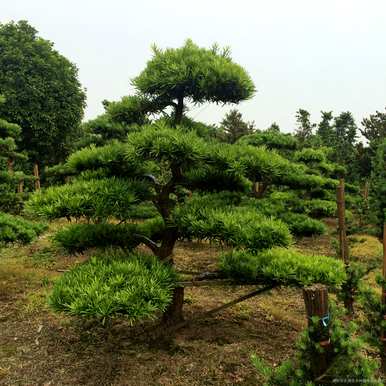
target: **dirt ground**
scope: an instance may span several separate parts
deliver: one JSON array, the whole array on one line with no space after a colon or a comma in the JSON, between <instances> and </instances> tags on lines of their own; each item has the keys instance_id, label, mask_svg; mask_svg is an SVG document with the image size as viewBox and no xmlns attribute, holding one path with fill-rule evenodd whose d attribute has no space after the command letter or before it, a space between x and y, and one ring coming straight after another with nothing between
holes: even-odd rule
<instances>
[{"instance_id":1,"label":"dirt ground","mask_svg":"<svg viewBox=\"0 0 386 386\"><path fill-rule=\"evenodd\" d=\"M274 366L292 355L296 338L305 325L304 307L300 289L280 288L227 309L214 316L202 319L161 340L152 338L149 329L157 332L157 322L131 327L123 321L117 321L107 329L89 322L85 323L53 313L46 305L46 299L55 278L67 269L88 256L66 256L50 244L49 236L61 223L56 223L50 226L50 231L34 243L26 247L16 246L0 250L0 385L43 385L47 386L72 385L191 385L261 385L249 358L254 352ZM186 289L185 317L189 318L251 291L253 287L195 287ZM217 247L202 243L179 243L176 252L175 260L179 270L200 271L209 271L216 266ZM298 248L310 254L333 254L334 250L330 238L325 237L304 239L297 244ZM378 255L380 246L369 236L363 236L355 245L358 254L366 254L366 248L371 249L371 253Z\"/></svg>"}]
</instances>

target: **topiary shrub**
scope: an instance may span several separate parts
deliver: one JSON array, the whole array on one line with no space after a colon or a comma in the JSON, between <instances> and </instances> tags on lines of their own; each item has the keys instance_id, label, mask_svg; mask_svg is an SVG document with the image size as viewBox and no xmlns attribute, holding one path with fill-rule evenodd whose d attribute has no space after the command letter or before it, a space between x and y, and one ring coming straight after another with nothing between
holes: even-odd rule
<instances>
[{"instance_id":1,"label":"topiary shrub","mask_svg":"<svg viewBox=\"0 0 386 386\"><path fill-rule=\"evenodd\" d=\"M162 264L153 256L137 254L111 253L110 254L97 256L65 273L56 281L52 292L49 298L49 304L56 311L64 312L74 316L93 317L104 323L110 318L119 317L124 317L131 323L144 319L154 318L158 312L163 312L171 301L176 275L173 269L168 265Z\"/></svg>"},{"instance_id":2,"label":"topiary shrub","mask_svg":"<svg viewBox=\"0 0 386 386\"><path fill-rule=\"evenodd\" d=\"M92 247L101 248L106 248L114 246L130 250L133 249L141 243L141 238L138 237L138 234L147 237L154 234L162 230L162 224L158 219L154 219L138 224L131 223L127 224L111 224L107 223L99 224L74 224L59 230L53 238L56 243L71 253L80 252Z\"/></svg>"},{"instance_id":3,"label":"topiary shrub","mask_svg":"<svg viewBox=\"0 0 386 386\"><path fill-rule=\"evenodd\" d=\"M346 275L344 265L341 261L334 258L323 256L311 256L302 254L292 249L280 248L275 248L264 251L255 254L244 250L236 250L222 255L220 259L220 267L224 274L228 277L246 281L255 282L258 280L269 281L285 285L306 285L314 283L323 283L328 285L339 286L345 281Z\"/></svg>"},{"instance_id":4,"label":"topiary shrub","mask_svg":"<svg viewBox=\"0 0 386 386\"><path fill-rule=\"evenodd\" d=\"M0 244L14 243L17 242L25 244L30 242L34 239L47 228L47 225L26 220L20 217L0 212Z\"/></svg>"},{"instance_id":5,"label":"topiary shrub","mask_svg":"<svg viewBox=\"0 0 386 386\"><path fill-rule=\"evenodd\" d=\"M297 236L304 236L321 235L326 232L326 227L323 222L319 221L320 220L313 219L304 214L296 213L283 213L280 217L288 226L291 232L292 233Z\"/></svg>"}]
</instances>

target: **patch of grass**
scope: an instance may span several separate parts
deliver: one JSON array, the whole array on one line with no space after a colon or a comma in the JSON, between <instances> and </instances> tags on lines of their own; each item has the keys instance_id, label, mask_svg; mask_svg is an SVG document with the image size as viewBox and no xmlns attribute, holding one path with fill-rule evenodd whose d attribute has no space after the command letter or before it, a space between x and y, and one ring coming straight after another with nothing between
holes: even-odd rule
<instances>
[{"instance_id":1,"label":"patch of grass","mask_svg":"<svg viewBox=\"0 0 386 386\"><path fill-rule=\"evenodd\" d=\"M25 264L28 266L39 268L50 268L55 264L56 260L53 249L49 247L43 247L43 249L35 251L30 256L26 256L25 260Z\"/></svg>"},{"instance_id":2,"label":"patch of grass","mask_svg":"<svg viewBox=\"0 0 386 386\"><path fill-rule=\"evenodd\" d=\"M353 244L351 242L350 254L358 259L363 262L377 260L381 261L382 253L382 245L376 237L368 235L356 235L355 238L358 241Z\"/></svg>"},{"instance_id":3,"label":"patch of grass","mask_svg":"<svg viewBox=\"0 0 386 386\"><path fill-rule=\"evenodd\" d=\"M24 315L28 315L35 314L44 310L48 309L47 300L48 296L48 292L49 292L47 288L42 288L42 289L34 292L30 292L27 296L24 302L22 309Z\"/></svg>"},{"instance_id":4,"label":"patch of grass","mask_svg":"<svg viewBox=\"0 0 386 386\"><path fill-rule=\"evenodd\" d=\"M0 358L3 357L5 358L11 356L15 355L17 352L17 345L12 343L7 343L9 344L4 344L0 345Z\"/></svg>"}]
</instances>

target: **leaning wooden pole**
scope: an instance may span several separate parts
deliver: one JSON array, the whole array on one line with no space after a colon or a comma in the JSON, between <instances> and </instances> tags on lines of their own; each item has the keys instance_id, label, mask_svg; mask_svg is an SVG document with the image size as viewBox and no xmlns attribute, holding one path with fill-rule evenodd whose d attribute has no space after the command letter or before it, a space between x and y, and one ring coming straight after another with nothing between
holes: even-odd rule
<instances>
[{"instance_id":1,"label":"leaning wooden pole","mask_svg":"<svg viewBox=\"0 0 386 386\"><path fill-rule=\"evenodd\" d=\"M386 329L382 327L381 343L382 341L381 364L381 370L383 374L386 374ZM386 223L384 223L383 230L383 276L384 282L385 284L386 278ZM386 310L386 285L384 284L383 284L382 289L382 301L383 309ZM383 318L384 321L386 321L386 311L384 311Z\"/></svg>"},{"instance_id":2,"label":"leaning wooden pole","mask_svg":"<svg viewBox=\"0 0 386 386\"><path fill-rule=\"evenodd\" d=\"M353 314L354 311L353 306L354 303L353 294L350 282L349 267L349 251L346 231L345 210L345 183L344 178L340 178L339 184L337 190L337 200L338 222L339 244L339 256L343 261L345 265L346 271L348 275L348 280L343 288L344 294L344 301L345 307L349 314Z\"/></svg>"},{"instance_id":3,"label":"leaning wooden pole","mask_svg":"<svg viewBox=\"0 0 386 386\"><path fill-rule=\"evenodd\" d=\"M40 189L40 181L39 166L37 162L35 162L34 165L33 169L33 173L35 178L34 187L35 191L41 190Z\"/></svg>"},{"instance_id":4,"label":"leaning wooden pole","mask_svg":"<svg viewBox=\"0 0 386 386\"><path fill-rule=\"evenodd\" d=\"M318 284L303 288L303 295L308 322L310 339L315 343L315 347L312 358L311 369L315 379L320 377L325 373L329 366L332 352L332 347L330 337L330 318L328 300L328 291L326 286ZM315 326L314 318L318 317L318 322ZM320 349L317 348L318 345Z\"/></svg>"},{"instance_id":5,"label":"leaning wooden pole","mask_svg":"<svg viewBox=\"0 0 386 386\"><path fill-rule=\"evenodd\" d=\"M340 256L346 265L349 265L348 248L347 237L346 233L345 210L345 183L343 178L341 178L337 190L337 198L338 220L339 244Z\"/></svg>"}]
</instances>

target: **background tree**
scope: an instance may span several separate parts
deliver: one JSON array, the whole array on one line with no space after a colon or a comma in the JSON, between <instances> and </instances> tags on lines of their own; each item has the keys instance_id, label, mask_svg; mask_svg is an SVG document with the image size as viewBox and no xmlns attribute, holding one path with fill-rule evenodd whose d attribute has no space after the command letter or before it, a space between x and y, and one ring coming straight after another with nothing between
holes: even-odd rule
<instances>
[{"instance_id":1,"label":"background tree","mask_svg":"<svg viewBox=\"0 0 386 386\"><path fill-rule=\"evenodd\" d=\"M374 153L376 147L382 140L386 138L386 113L376 111L376 113L369 116L369 117L362 120L363 129L359 128L359 130L363 136L367 139Z\"/></svg>"},{"instance_id":2,"label":"background tree","mask_svg":"<svg viewBox=\"0 0 386 386\"><path fill-rule=\"evenodd\" d=\"M254 130L254 122L245 122L242 118L242 113L235 109L233 109L226 114L224 118L221 122L220 133L220 137L224 140L229 143L234 143L240 138L246 135L252 134Z\"/></svg>"},{"instance_id":3,"label":"background tree","mask_svg":"<svg viewBox=\"0 0 386 386\"><path fill-rule=\"evenodd\" d=\"M274 122L268 127L267 131L269 131L280 132L280 126L275 122Z\"/></svg>"},{"instance_id":4,"label":"background tree","mask_svg":"<svg viewBox=\"0 0 386 386\"><path fill-rule=\"evenodd\" d=\"M70 144L78 133L78 127L81 121L85 104L85 94L78 80L78 72L76 66L53 49L52 43L38 36L37 31L25 21L0 24L0 93L6 97L6 102L0 106L0 113L4 118L21 126L22 130L20 145L20 149L27 151L31 160L46 163L54 163L65 159L69 152Z\"/></svg>"},{"instance_id":5,"label":"background tree","mask_svg":"<svg viewBox=\"0 0 386 386\"><path fill-rule=\"evenodd\" d=\"M23 172L17 170L17 161L25 159L25 155L18 152L16 142L20 135L22 129L17 125L0 118L0 247L8 243L28 243L46 229L46 226L42 224L37 224L5 212L18 213L22 209L23 203L23 193L16 193L16 188L20 179L25 179L26 177ZM0 95L0 104L5 102L5 98Z\"/></svg>"},{"instance_id":6,"label":"background tree","mask_svg":"<svg viewBox=\"0 0 386 386\"><path fill-rule=\"evenodd\" d=\"M321 111L321 116L322 114L321 120L318 125L316 133L320 139L322 144L329 147L334 145L334 131L332 125L333 116L332 111L324 112L326 111Z\"/></svg>"},{"instance_id":7,"label":"background tree","mask_svg":"<svg viewBox=\"0 0 386 386\"><path fill-rule=\"evenodd\" d=\"M357 127L351 112L343 112L338 116L334 118L333 128L334 130L334 152L333 157L335 161L347 168L347 177L352 180L355 179L358 173L355 161L355 147L357 136Z\"/></svg>"},{"instance_id":8,"label":"background tree","mask_svg":"<svg viewBox=\"0 0 386 386\"><path fill-rule=\"evenodd\" d=\"M16 188L20 179L24 178L24 173L15 171L15 161L26 158L25 156L17 151L17 147L16 140L20 138L21 128L17 125L9 122L3 119L0 119L0 211L8 211L19 212L22 205L22 197L16 194ZM0 104L5 103L5 98L0 95Z\"/></svg>"},{"instance_id":9,"label":"background tree","mask_svg":"<svg viewBox=\"0 0 386 386\"><path fill-rule=\"evenodd\" d=\"M310 113L304 109L300 109L296 112L296 116L297 128L295 132L295 135L298 139L301 145L305 145L307 141L310 140L313 134L313 129L315 128L316 124L311 123L310 118Z\"/></svg>"},{"instance_id":10,"label":"background tree","mask_svg":"<svg viewBox=\"0 0 386 386\"><path fill-rule=\"evenodd\" d=\"M153 57L147 64L146 68L132 81L136 90L157 105L173 107L174 124L180 124L188 101L198 105L205 102L224 103L236 103L251 98L255 91L255 87L248 73L239 65L233 62L228 48L221 49L215 44L211 49L201 48L188 39L182 48L168 48L163 50L153 45Z\"/></svg>"}]
</instances>

